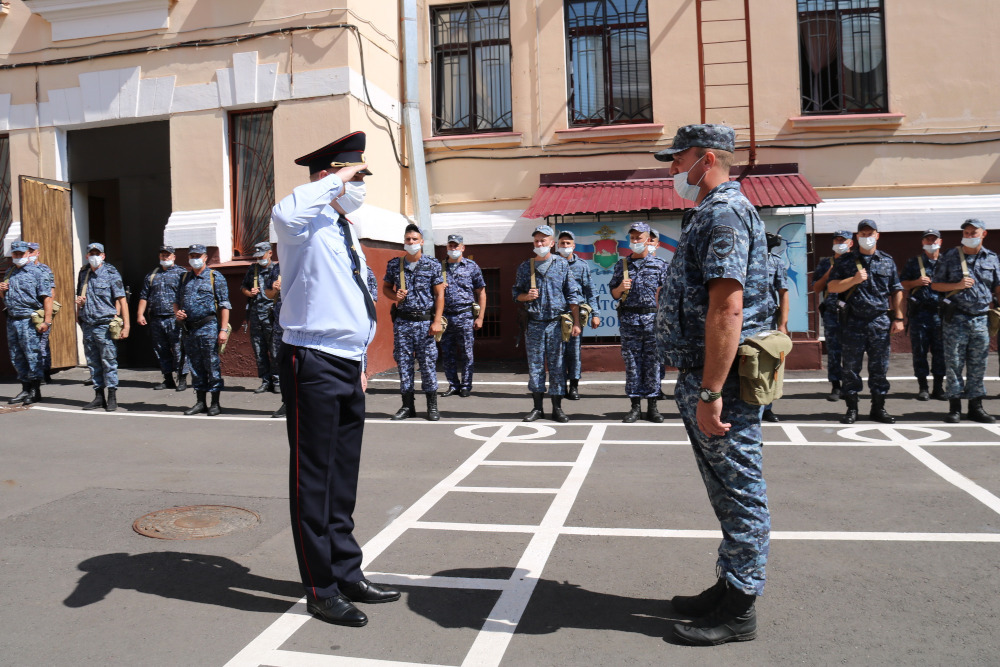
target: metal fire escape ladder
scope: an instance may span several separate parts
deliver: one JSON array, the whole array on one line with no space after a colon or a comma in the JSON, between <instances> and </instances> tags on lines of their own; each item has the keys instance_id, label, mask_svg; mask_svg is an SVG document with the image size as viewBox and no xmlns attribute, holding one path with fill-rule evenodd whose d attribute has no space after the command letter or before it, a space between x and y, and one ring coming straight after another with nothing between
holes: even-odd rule
<instances>
[{"instance_id":1,"label":"metal fire escape ladder","mask_svg":"<svg viewBox=\"0 0 1000 667\"><path fill-rule=\"evenodd\" d=\"M749 0L696 0L696 10L700 89L701 123L721 122L731 126L740 134L749 133L749 167L755 166L757 157L755 136ZM742 16L734 16L742 5ZM711 40L706 42L706 33L710 34Z\"/></svg>"}]
</instances>

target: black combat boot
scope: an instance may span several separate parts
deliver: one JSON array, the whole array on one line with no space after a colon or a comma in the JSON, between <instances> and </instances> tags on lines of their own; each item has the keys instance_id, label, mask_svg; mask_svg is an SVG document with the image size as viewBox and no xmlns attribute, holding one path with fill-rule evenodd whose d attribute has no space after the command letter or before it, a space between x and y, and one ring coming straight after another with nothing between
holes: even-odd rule
<instances>
[{"instance_id":1,"label":"black combat boot","mask_svg":"<svg viewBox=\"0 0 1000 667\"><path fill-rule=\"evenodd\" d=\"M641 406L641 397L630 397L631 407L623 419L621 423L634 423L639 419L642 413Z\"/></svg>"},{"instance_id":2,"label":"black combat boot","mask_svg":"<svg viewBox=\"0 0 1000 667\"><path fill-rule=\"evenodd\" d=\"M649 398L647 401L647 410L645 418L647 421L658 424L663 422L664 418L660 413L657 405L658 399L654 398Z\"/></svg>"},{"instance_id":3,"label":"black combat boot","mask_svg":"<svg viewBox=\"0 0 1000 667\"><path fill-rule=\"evenodd\" d=\"M199 414L207 411L206 401L205 403L206 395L206 391L196 391L196 395L197 399L196 404L184 412L184 415L189 416Z\"/></svg>"},{"instance_id":4,"label":"black combat boot","mask_svg":"<svg viewBox=\"0 0 1000 667\"><path fill-rule=\"evenodd\" d=\"M780 418L773 412L770 406L767 406L763 411L761 417L762 421L773 423L779 422Z\"/></svg>"},{"instance_id":5,"label":"black combat boot","mask_svg":"<svg viewBox=\"0 0 1000 667\"><path fill-rule=\"evenodd\" d=\"M840 381L832 381L832 386L831 393L827 396L826 400L833 402L839 401L842 397L841 390L841 385Z\"/></svg>"},{"instance_id":6,"label":"black combat boot","mask_svg":"<svg viewBox=\"0 0 1000 667\"><path fill-rule=\"evenodd\" d=\"M755 639L757 626L755 605L756 595L744 593L727 583L725 591L718 605L704 616L695 620L689 625L678 624L674 626L674 637L687 644L697 646L712 646L735 641L749 641Z\"/></svg>"},{"instance_id":7,"label":"black combat boot","mask_svg":"<svg viewBox=\"0 0 1000 667\"><path fill-rule=\"evenodd\" d=\"M840 421L844 424L852 424L856 422L858 414L858 398L857 394L848 394L845 398L847 406L847 411Z\"/></svg>"},{"instance_id":8,"label":"black combat boot","mask_svg":"<svg viewBox=\"0 0 1000 667\"><path fill-rule=\"evenodd\" d=\"M40 386L41 382L39 379L29 383L30 395L21 404L26 406L41 402L42 398L40 391Z\"/></svg>"},{"instance_id":9,"label":"black combat boot","mask_svg":"<svg viewBox=\"0 0 1000 667\"><path fill-rule=\"evenodd\" d=\"M264 377L261 381L261 385L252 392L255 394L259 394L264 393L269 391L271 386L270 380Z\"/></svg>"},{"instance_id":10,"label":"black combat boot","mask_svg":"<svg viewBox=\"0 0 1000 667\"><path fill-rule=\"evenodd\" d=\"M427 408L427 420L432 421L438 421L440 418L438 407L438 397L436 392L426 392Z\"/></svg>"},{"instance_id":11,"label":"black combat boot","mask_svg":"<svg viewBox=\"0 0 1000 667\"><path fill-rule=\"evenodd\" d=\"M532 392L533 404L533 408L523 419L524 422L533 422L540 418L544 418L543 403L543 393L539 392Z\"/></svg>"},{"instance_id":12,"label":"black combat boot","mask_svg":"<svg viewBox=\"0 0 1000 667\"><path fill-rule=\"evenodd\" d=\"M896 420L885 409L885 395L872 394L871 399L872 403L871 407L870 418L875 421L886 424L893 424Z\"/></svg>"},{"instance_id":13,"label":"black combat boot","mask_svg":"<svg viewBox=\"0 0 1000 667\"><path fill-rule=\"evenodd\" d=\"M416 412L414 404L414 392L410 392L402 394L402 406L391 418L391 420L402 420L413 417L416 417Z\"/></svg>"},{"instance_id":14,"label":"black combat boot","mask_svg":"<svg viewBox=\"0 0 1000 667\"><path fill-rule=\"evenodd\" d=\"M552 420L562 423L565 423L569 421L569 417L564 413L561 407L562 396L551 396L552 406L552 411L551 416Z\"/></svg>"},{"instance_id":15,"label":"black combat boot","mask_svg":"<svg viewBox=\"0 0 1000 667\"><path fill-rule=\"evenodd\" d=\"M726 592L727 587L726 578L720 578L714 585L695 596L674 596L671 600L671 604L675 611L684 616L695 618L700 618L708 614L720 604Z\"/></svg>"},{"instance_id":16,"label":"black combat boot","mask_svg":"<svg viewBox=\"0 0 1000 667\"><path fill-rule=\"evenodd\" d=\"M187 373L179 373L178 376L176 386L176 391L180 392L184 391L188 388L187 379Z\"/></svg>"},{"instance_id":17,"label":"black combat boot","mask_svg":"<svg viewBox=\"0 0 1000 667\"><path fill-rule=\"evenodd\" d=\"M117 387L109 387L107 390L107 397L106 404L104 409L109 412L117 411L118 405L116 395Z\"/></svg>"},{"instance_id":18,"label":"black combat boot","mask_svg":"<svg viewBox=\"0 0 1000 667\"><path fill-rule=\"evenodd\" d=\"M22 403L32 395L32 387L30 382L22 382L21 385L22 388L20 392L10 399L8 400L8 404L13 404Z\"/></svg>"},{"instance_id":19,"label":"black combat boot","mask_svg":"<svg viewBox=\"0 0 1000 667\"><path fill-rule=\"evenodd\" d=\"M94 381L92 377L90 378L89 378L83 382L84 386L92 386L94 385Z\"/></svg>"},{"instance_id":20,"label":"black combat boot","mask_svg":"<svg viewBox=\"0 0 1000 667\"><path fill-rule=\"evenodd\" d=\"M981 423L990 424L995 423L995 418L986 412L982 405L983 398L981 397L969 399L968 411L967 415L970 420ZM24 404L28 404L27 400Z\"/></svg>"},{"instance_id":21,"label":"black combat boot","mask_svg":"<svg viewBox=\"0 0 1000 667\"><path fill-rule=\"evenodd\" d=\"M93 410L106 407L105 393L103 388L95 389L95 396L93 400L82 408L84 410Z\"/></svg>"},{"instance_id":22,"label":"black combat boot","mask_svg":"<svg viewBox=\"0 0 1000 667\"><path fill-rule=\"evenodd\" d=\"M448 390L441 394L442 397L449 397L453 395L457 395L461 392L457 387L449 386Z\"/></svg>"},{"instance_id":23,"label":"black combat boot","mask_svg":"<svg viewBox=\"0 0 1000 667\"><path fill-rule=\"evenodd\" d=\"M280 407L276 411L272 413L271 418L282 418L286 417L286 404L282 403Z\"/></svg>"},{"instance_id":24,"label":"black combat boot","mask_svg":"<svg viewBox=\"0 0 1000 667\"><path fill-rule=\"evenodd\" d=\"M949 398L949 411L944 420L945 423L949 423L956 424L961 422L962 413L961 398Z\"/></svg>"},{"instance_id":25,"label":"black combat boot","mask_svg":"<svg viewBox=\"0 0 1000 667\"><path fill-rule=\"evenodd\" d=\"M567 393L567 398L570 400L579 400L579 388L578 390L579 380L577 379L569 379L569 387Z\"/></svg>"},{"instance_id":26,"label":"black combat boot","mask_svg":"<svg viewBox=\"0 0 1000 667\"><path fill-rule=\"evenodd\" d=\"M277 394L281 393L280 383L280 379L277 377L273 377L270 384L270 389L271 393Z\"/></svg>"},{"instance_id":27,"label":"black combat boot","mask_svg":"<svg viewBox=\"0 0 1000 667\"><path fill-rule=\"evenodd\" d=\"M221 392L217 391L215 392L211 392L211 405L208 410L207 413L208 416L216 416L221 413L220 398Z\"/></svg>"},{"instance_id":28,"label":"black combat boot","mask_svg":"<svg viewBox=\"0 0 1000 667\"><path fill-rule=\"evenodd\" d=\"M163 373L163 381L153 387L154 390L176 389L176 384L173 377L172 373Z\"/></svg>"},{"instance_id":29,"label":"black combat boot","mask_svg":"<svg viewBox=\"0 0 1000 667\"><path fill-rule=\"evenodd\" d=\"M944 377L942 376L935 375L933 379L933 389L930 397L935 400L946 400L943 387Z\"/></svg>"},{"instance_id":30,"label":"black combat boot","mask_svg":"<svg viewBox=\"0 0 1000 667\"><path fill-rule=\"evenodd\" d=\"M918 382L919 388L917 396L917 400L924 401L930 400L930 396L929 391L927 377L918 377Z\"/></svg>"}]
</instances>

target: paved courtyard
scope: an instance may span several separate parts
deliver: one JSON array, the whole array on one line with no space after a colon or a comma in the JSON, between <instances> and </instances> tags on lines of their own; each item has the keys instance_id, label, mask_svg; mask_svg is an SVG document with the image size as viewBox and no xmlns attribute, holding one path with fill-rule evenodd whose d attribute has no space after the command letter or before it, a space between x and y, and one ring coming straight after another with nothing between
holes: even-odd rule
<instances>
[{"instance_id":1,"label":"paved courtyard","mask_svg":"<svg viewBox=\"0 0 1000 667\"><path fill-rule=\"evenodd\" d=\"M586 375L580 402L567 402L570 424L517 421L530 406L523 373L482 373L473 397L441 399L442 422L387 420L399 403L391 375L372 381L356 524L370 577L402 588L401 602L364 608L371 620L362 630L329 626L305 614L288 525L285 423L267 417L279 398L252 394L251 379L229 379L221 418L179 416L191 395L151 390L156 373L127 371L119 393L124 409L114 414L79 411L91 395L77 369L60 373L40 406L0 414L0 566L6 603L0 611L0 664L151 665L325 665L910 664L998 664L1000 648L995 629L1000 607L1000 427L965 423L952 427L941 422L947 403L912 401L916 382L896 381L888 405L900 423L839 425L840 405L823 400L828 386L818 373L793 373L775 410L786 421L765 427L765 468L774 523L767 591L759 603L759 640L707 649L676 645L670 637L671 595L697 592L714 579L714 552L720 536L677 413L666 400L667 423L623 425L620 375ZM260 516L259 525L215 539L153 540L133 532L132 521L152 511L186 505L229 505L248 509ZM986 408L1000 413L1000 400L991 398ZM17 388L6 382L3 397Z\"/></svg>"}]
</instances>

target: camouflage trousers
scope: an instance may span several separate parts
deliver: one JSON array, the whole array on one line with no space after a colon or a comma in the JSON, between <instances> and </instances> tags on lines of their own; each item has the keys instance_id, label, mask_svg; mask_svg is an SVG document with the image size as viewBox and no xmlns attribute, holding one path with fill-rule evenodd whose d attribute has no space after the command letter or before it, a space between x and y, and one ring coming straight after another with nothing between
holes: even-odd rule
<instances>
[{"instance_id":1,"label":"camouflage trousers","mask_svg":"<svg viewBox=\"0 0 1000 667\"><path fill-rule=\"evenodd\" d=\"M49 340L51 332L51 327L45 332L40 335L40 343L39 356L40 370L44 373L51 370L51 350L49 346Z\"/></svg>"},{"instance_id":2,"label":"camouflage trousers","mask_svg":"<svg viewBox=\"0 0 1000 667\"><path fill-rule=\"evenodd\" d=\"M864 354L868 355L868 385L872 395L886 395L891 387L887 378L890 349L890 319L886 313L867 322L858 318L849 318L841 332L842 355L842 390L845 395L857 395L864 386L860 376Z\"/></svg>"},{"instance_id":3,"label":"camouflage trousers","mask_svg":"<svg viewBox=\"0 0 1000 667\"><path fill-rule=\"evenodd\" d=\"M830 309L826 309L822 316L827 354L827 361L828 381L833 382L841 380L842 362L842 350L840 336L840 325L837 316Z\"/></svg>"},{"instance_id":4,"label":"camouflage trousers","mask_svg":"<svg viewBox=\"0 0 1000 667\"><path fill-rule=\"evenodd\" d=\"M449 324L442 338L440 351L443 363L443 369L450 387L457 390L472 388L474 356L473 352L474 344L474 318L471 311L463 313L447 316Z\"/></svg>"},{"instance_id":5,"label":"camouflage trousers","mask_svg":"<svg viewBox=\"0 0 1000 667\"><path fill-rule=\"evenodd\" d=\"M18 319L7 318L7 338L11 361L17 373L18 380L23 383L41 380L43 371L40 362L40 348L41 336L31 322L30 318Z\"/></svg>"},{"instance_id":6,"label":"camouflage trousers","mask_svg":"<svg viewBox=\"0 0 1000 667\"><path fill-rule=\"evenodd\" d=\"M258 378L277 382L278 376L278 370L277 358L273 353L273 328L270 312L261 313L253 312L247 312L251 345L257 365Z\"/></svg>"},{"instance_id":7,"label":"camouflage trousers","mask_svg":"<svg viewBox=\"0 0 1000 667\"><path fill-rule=\"evenodd\" d=\"M118 367L116 342L111 336L108 323L98 324L89 324L81 323L86 361L93 380L95 389L108 388L118 388Z\"/></svg>"},{"instance_id":8,"label":"camouflage trousers","mask_svg":"<svg viewBox=\"0 0 1000 667\"><path fill-rule=\"evenodd\" d=\"M180 326L174 316L153 316L148 318L153 344L154 353L158 361L162 373L171 374L176 371L186 374L190 372L190 363L182 351Z\"/></svg>"},{"instance_id":9,"label":"camouflage trousers","mask_svg":"<svg viewBox=\"0 0 1000 667\"><path fill-rule=\"evenodd\" d=\"M625 367L625 394L629 397L657 398L659 396L662 365L657 348L655 329L655 313L638 316L640 320L636 324L620 322L621 352Z\"/></svg>"},{"instance_id":10,"label":"camouflage trousers","mask_svg":"<svg viewBox=\"0 0 1000 667\"><path fill-rule=\"evenodd\" d=\"M560 319L549 321L529 319L526 327L525 340L529 369L529 391L533 393L546 393L546 364L548 368L549 392L550 396L564 396L565 391L564 346L562 338Z\"/></svg>"},{"instance_id":11,"label":"camouflage trousers","mask_svg":"<svg viewBox=\"0 0 1000 667\"><path fill-rule=\"evenodd\" d=\"M566 380L580 380L582 372L582 359L581 361L583 335L575 337L571 337L570 341L564 343L564 369Z\"/></svg>"},{"instance_id":12,"label":"camouflage trousers","mask_svg":"<svg viewBox=\"0 0 1000 667\"><path fill-rule=\"evenodd\" d=\"M425 393L437 392L438 386L436 370L438 355L437 343L429 333L430 321L409 321L398 318L394 323L393 331L394 339L393 357L397 364L400 378L400 392L405 394L414 392L414 364L419 362L421 379L421 390Z\"/></svg>"},{"instance_id":13,"label":"camouflage trousers","mask_svg":"<svg viewBox=\"0 0 1000 667\"><path fill-rule=\"evenodd\" d=\"M219 326L217 319L212 319L206 324L192 331L187 331L182 334L185 352L190 363L192 378L192 385L195 390L214 393L221 391L224 387L224 383L221 373L221 361L217 349Z\"/></svg>"},{"instance_id":14,"label":"camouflage trousers","mask_svg":"<svg viewBox=\"0 0 1000 667\"><path fill-rule=\"evenodd\" d=\"M920 308L910 314L908 323L913 361L914 376L918 378L926 378L931 371L934 376L944 376L946 372L943 337L940 316L935 308ZM929 368L927 360L928 352L933 360Z\"/></svg>"},{"instance_id":15,"label":"camouflage trousers","mask_svg":"<svg viewBox=\"0 0 1000 667\"><path fill-rule=\"evenodd\" d=\"M702 369L679 371L675 393L675 400L690 440L713 509L721 525L723 539L718 549L717 575L725 578L735 587L748 594L762 595L765 583L765 568L769 552L770 518L765 482L762 471L762 454L761 407L740 401L738 376L731 372L722 388L722 410L721 421L731 423L731 428L725 436L707 436L698 429L696 414L702 382Z\"/></svg>"},{"instance_id":16,"label":"camouflage trousers","mask_svg":"<svg viewBox=\"0 0 1000 667\"><path fill-rule=\"evenodd\" d=\"M950 322L943 323L943 332L947 381L946 386L946 397L951 398L979 398L986 395L984 382L990 343L988 328L988 320L986 315L971 316L956 311ZM966 375L963 379L963 369Z\"/></svg>"}]
</instances>

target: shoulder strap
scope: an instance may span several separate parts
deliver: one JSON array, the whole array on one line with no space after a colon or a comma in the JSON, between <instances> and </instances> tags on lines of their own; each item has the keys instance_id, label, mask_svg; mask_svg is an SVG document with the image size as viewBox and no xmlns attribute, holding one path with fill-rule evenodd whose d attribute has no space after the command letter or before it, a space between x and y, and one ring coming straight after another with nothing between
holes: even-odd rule
<instances>
[{"instance_id":1,"label":"shoulder strap","mask_svg":"<svg viewBox=\"0 0 1000 667\"><path fill-rule=\"evenodd\" d=\"M620 261L622 262L623 270L623 279L629 279L629 275L627 262L627 258L624 258Z\"/></svg>"},{"instance_id":2,"label":"shoulder strap","mask_svg":"<svg viewBox=\"0 0 1000 667\"><path fill-rule=\"evenodd\" d=\"M530 289L537 289L536 281L535 266L535 259L531 257L530 261Z\"/></svg>"},{"instance_id":3,"label":"shoulder strap","mask_svg":"<svg viewBox=\"0 0 1000 667\"><path fill-rule=\"evenodd\" d=\"M254 264L254 275L253 286L255 289L259 289L259 264ZM214 282L213 287L214 289Z\"/></svg>"},{"instance_id":4,"label":"shoulder strap","mask_svg":"<svg viewBox=\"0 0 1000 667\"><path fill-rule=\"evenodd\" d=\"M846 303L853 294L858 286L859 285L854 285L844 294L843 301ZM859 257L855 257L855 261L858 271L864 270Z\"/></svg>"},{"instance_id":5,"label":"shoulder strap","mask_svg":"<svg viewBox=\"0 0 1000 667\"><path fill-rule=\"evenodd\" d=\"M89 268L85 268L86 273L84 282L81 293L81 297L86 297L87 290L89 285L89 282L92 272Z\"/></svg>"},{"instance_id":6,"label":"shoulder strap","mask_svg":"<svg viewBox=\"0 0 1000 667\"><path fill-rule=\"evenodd\" d=\"M160 268L158 267L154 269L154 270L150 275L148 281L147 288L151 288L155 277L160 270Z\"/></svg>"},{"instance_id":7,"label":"shoulder strap","mask_svg":"<svg viewBox=\"0 0 1000 667\"><path fill-rule=\"evenodd\" d=\"M927 276L925 268L924 260L923 259L923 255L918 255L917 260L918 258L918 263L921 277L925 277Z\"/></svg>"},{"instance_id":8,"label":"shoulder strap","mask_svg":"<svg viewBox=\"0 0 1000 667\"><path fill-rule=\"evenodd\" d=\"M958 253L960 258L963 278L967 278L970 276L965 255L961 248L958 248ZM945 298L950 298L966 288L962 288L953 290L947 294Z\"/></svg>"},{"instance_id":9,"label":"shoulder strap","mask_svg":"<svg viewBox=\"0 0 1000 667\"><path fill-rule=\"evenodd\" d=\"M400 289L404 290L406 289L405 274L405 258L400 256L399 261L399 279Z\"/></svg>"}]
</instances>

